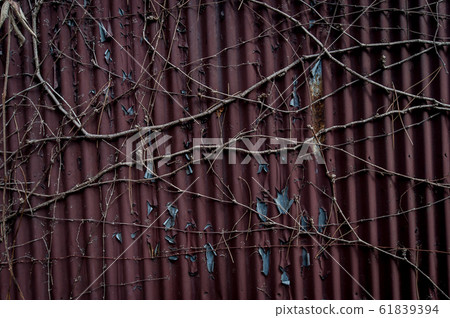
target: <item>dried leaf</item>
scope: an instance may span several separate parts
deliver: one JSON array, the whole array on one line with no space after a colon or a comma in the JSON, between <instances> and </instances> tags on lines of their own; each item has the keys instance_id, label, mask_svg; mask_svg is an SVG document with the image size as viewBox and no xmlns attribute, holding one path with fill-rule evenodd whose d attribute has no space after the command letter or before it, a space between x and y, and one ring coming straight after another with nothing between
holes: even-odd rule
<instances>
[{"instance_id":1,"label":"dried leaf","mask_svg":"<svg viewBox=\"0 0 450 318\"><path fill-rule=\"evenodd\" d=\"M204 247L206 250L207 269L209 273L213 273L214 269L214 257L217 256L217 255L212 246L210 243L208 243L204 245Z\"/></svg>"},{"instance_id":2,"label":"dried leaf","mask_svg":"<svg viewBox=\"0 0 450 318\"><path fill-rule=\"evenodd\" d=\"M29 26L25 16L19 4L19 3L12 1L10 3L15 12L17 17L25 29L32 34L35 38L37 37L33 30Z\"/></svg>"},{"instance_id":3,"label":"dried leaf","mask_svg":"<svg viewBox=\"0 0 450 318\"><path fill-rule=\"evenodd\" d=\"M137 233L140 231L135 231L134 233L130 233L132 234L130 235L132 239L135 239L137 237Z\"/></svg>"},{"instance_id":4,"label":"dried leaf","mask_svg":"<svg viewBox=\"0 0 450 318\"><path fill-rule=\"evenodd\" d=\"M269 254L270 256L270 249L267 249L267 251L260 247L258 250L263 262L263 268L261 272L266 276L268 276L270 263Z\"/></svg>"},{"instance_id":5,"label":"dried leaf","mask_svg":"<svg viewBox=\"0 0 450 318\"><path fill-rule=\"evenodd\" d=\"M169 261L173 262L177 261L179 257L174 255L175 256L170 256L168 257Z\"/></svg>"},{"instance_id":6,"label":"dried leaf","mask_svg":"<svg viewBox=\"0 0 450 318\"><path fill-rule=\"evenodd\" d=\"M11 23L11 27L12 26L16 36L18 37L19 45L20 46L22 46L25 42L26 40L24 36L18 27L14 19L12 18L10 19Z\"/></svg>"},{"instance_id":7,"label":"dried leaf","mask_svg":"<svg viewBox=\"0 0 450 318\"><path fill-rule=\"evenodd\" d=\"M259 214L258 215L262 222L266 222L267 220L266 216L267 218L268 205L262 201L258 198L257 197L257 202L256 209Z\"/></svg>"},{"instance_id":8,"label":"dried leaf","mask_svg":"<svg viewBox=\"0 0 450 318\"><path fill-rule=\"evenodd\" d=\"M9 1L5 1L2 6L0 16L0 27L1 27L8 16L9 14L10 3Z\"/></svg>"},{"instance_id":9,"label":"dried leaf","mask_svg":"<svg viewBox=\"0 0 450 318\"><path fill-rule=\"evenodd\" d=\"M274 199L274 201L280 214L287 214L288 211L292 205L294 201L293 199L289 200L288 195L288 186L285 187L280 193L277 189L277 198Z\"/></svg>"}]
</instances>

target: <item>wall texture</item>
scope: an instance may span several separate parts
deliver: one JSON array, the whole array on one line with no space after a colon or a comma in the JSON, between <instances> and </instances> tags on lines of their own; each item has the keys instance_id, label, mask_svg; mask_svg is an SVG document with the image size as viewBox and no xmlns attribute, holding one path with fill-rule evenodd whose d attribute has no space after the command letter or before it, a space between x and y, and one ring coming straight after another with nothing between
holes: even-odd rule
<instances>
[{"instance_id":1,"label":"wall texture","mask_svg":"<svg viewBox=\"0 0 450 318\"><path fill-rule=\"evenodd\" d=\"M450 149L449 4L445 1L292 1L124 0L26 1L3 1L0 60L2 99L1 162L0 299L448 299L450 294ZM222 138L221 158L205 158L211 147L196 151L193 145L201 138ZM154 154L154 161L136 162L140 153L127 156L127 143L131 150L142 149L142 156Z\"/></svg>"}]
</instances>

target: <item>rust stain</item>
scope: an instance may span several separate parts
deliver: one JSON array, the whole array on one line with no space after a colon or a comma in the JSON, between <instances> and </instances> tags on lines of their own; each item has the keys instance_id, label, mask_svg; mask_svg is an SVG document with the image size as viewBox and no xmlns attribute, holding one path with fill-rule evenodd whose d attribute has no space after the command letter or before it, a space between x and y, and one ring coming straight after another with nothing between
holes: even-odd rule
<instances>
[{"instance_id":1,"label":"rust stain","mask_svg":"<svg viewBox=\"0 0 450 318\"><path fill-rule=\"evenodd\" d=\"M311 70L310 78L309 82L309 86L311 97L311 113L313 130L316 135L325 128L325 107L324 103L322 99L323 95L322 60L318 60L313 66ZM325 136L321 135L318 140L322 143L324 142Z\"/></svg>"}]
</instances>

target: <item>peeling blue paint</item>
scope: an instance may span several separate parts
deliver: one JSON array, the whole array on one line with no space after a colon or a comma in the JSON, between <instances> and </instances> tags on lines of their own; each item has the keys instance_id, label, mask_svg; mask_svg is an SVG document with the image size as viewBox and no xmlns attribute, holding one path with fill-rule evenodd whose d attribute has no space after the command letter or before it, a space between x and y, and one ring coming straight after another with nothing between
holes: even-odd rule
<instances>
[{"instance_id":1,"label":"peeling blue paint","mask_svg":"<svg viewBox=\"0 0 450 318\"><path fill-rule=\"evenodd\" d=\"M175 236L171 236L167 235L166 234L165 239L169 244L173 244L177 243L175 241Z\"/></svg>"},{"instance_id":2,"label":"peeling blue paint","mask_svg":"<svg viewBox=\"0 0 450 318\"><path fill-rule=\"evenodd\" d=\"M134 115L134 111L133 107L129 107L127 110L126 107L123 105L121 105L122 111L123 111L125 115Z\"/></svg>"},{"instance_id":3,"label":"peeling blue paint","mask_svg":"<svg viewBox=\"0 0 450 318\"><path fill-rule=\"evenodd\" d=\"M177 215L179 211L175 206L173 206L171 202L168 202L166 206L167 206L168 211L171 217L176 218Z\"/></svg>"},{"instance_id":4,"label":"peeling blue paint","mask_svg":"<svg viewBox=\"0 0 450 318\"><path fill-rule=\"evenodd\" d=\"M101 43L108 41L111 37L109 33L107 31L103 24L103 23L100 22L99 24L100 42L103 42Z\"/></svg>"},{"instance_id":5,"label":"peeling blue paint","mask_svg":"<svg viewBox=\"0 0 450 318\"><path fill-rule=\"evenodd\" d=\"M270 249L268 248L266 252L261 246L258 250L263 262L263 268L261 272L266 276L268 276L270 264L270 257L269 259L270 253Z\"/></svg>"},{"instance_id":6,"label":"peeling blue paint","mask_svg":"<svg viewBox=\"0 0 450 318\"><path fill-rule=\"evenodd\" d=\"M147 215L148 217L153 210L153 206L148 202L150 201L146 201L147 205Z\"/></svg>"},{"instance_id":7,"label":"peeling blue paint","mask_svg":"<svg viewBox=\"0 0 450 318\"><path fill-rule=\"evenodd\" d=\"M144 175L144 179L151 179L152 184L154 181L155 183L155 176L152 171L152 166L154 166L150 163L149 162L146 170L146 171Z\"/></svg>"},{"instance_id":8,"label":"peeling blue paint","mask_svg":"<svg viewBox=\"0 0 450 318\"><path fill-rule=\"evenodd\" d=\"M118 239L116 240L120 242L121 244L122 242L122 234L119 232L115 233L112 235L112 237Z\"/></svg>"},{"instance_id":9,"label":"peeling blue paint","mask_svg":"<svg viewBox=\"0 0 450 318\"><path fill-rule=\"evenodd\" d=\"M303 215L302 214L300 221L300 225L301 223L300 230L302 231L306 231L304 232L308 231L309 226L308 225L307 217Z\"/></svg>"},{"instance_id":10,"label":"peeling blue paint","mask_svg":"<svg viewBox=\"0 0 450 318\"><path fill-rule=\"evenodd\" d=\"M178 208L174 207L171 202L168 202L166 206L169 214L169 218L162 224L164 225L166 231L171 228L175 225L175 220L178 213Z\"/></svg>"},{"instance_id":11,"label":"peeling blue paint","mask_svg":"<svg viewBox=\"0 0 450 318\"><path fill-rule=\"evenodd\" d=\"M108 65L111 61L112 63L111 53L112 52L108 49L107 49L104 54L105 60Z\"/></svg>"},{"instance_id":12,"label":"peeling blue paint","mask_svg":"<svg viewBox=\"0 0 450 318\"><path fill-rule=\"evenodd\" d=\"M302 248L302 267L309 267L310 265L310 255L305 248Z\"/></svg>"},{"instance_id":13,"label":"peeling blue paint","mask_svg":"<svg viewBox=\"0 0 450 318\"><path fill-rule=\"evenodd\" d=\"M213 273L214 269L214 265L215 263L214 259L217 255L212 246L210 243L208 243L204 245L204 247L206 250L207 269L209 273Z\"/></svg>"},{"instance_id":14,"label":"peeling blue paint","mask_svg":"<svg viewBox=\"0 0 450 318\"><path fill-rule=\"evenodd\" d=\"M257 204L256 209L258 213L258 216L262 222L266 222L267 220L267 214L268 208L267 204L262 201L258 198L257 199Z\"/></svg>"},{"instance_id":15,"label":"peeling blue paint","mask_svg":"<svg viewBox=\"0 0 450 318\"><path fill-rule=\"evenodd\" d=\"M263 171L267 173L269 172L269 168L268 165L270 164L261 164L260 162L258 169L257 174L259 174Z\"/></svg>"},{"instance_id":16,"label":"peeling blue paint","mask_svg":"<svg viewBox=\"0 0 450 318\"><path fill-rule=\"evenodd\" d=\"M189 228L189 227L193 227L191 228L196 229L196 224L189 222L188 221L185 227L185 230Z\"/></svg>"},{"instance_id":17,"label":"peeling blue paint","mask_svg":"<svg viewBox=\"0 0 450 318\"><path fill-rule=\"evenodd\" d=\"M324 208L320 207L319 209L318 226L318 231L319 233L323 233L324 227L326 226L327 220L327 216L326 212Z\"/></svg>"},{"instance_id":18,"label":"peeling blue paint","mask_svg":"<svg viewBox=\"0 0 450 318\"><path fill-rule=\"evenodd\" d=\"M280 214L287 214L294 201L293 199L289 200L288 195L288 186L286 186L280 193L277 189L277 198L274 199L274 201Z\"/></svg>"},{"instance_id":19,"label":"peeling blue paint","mask_svg":"<svg viewBox=\"0 0 450 318\"><path fill-rule=\"evenodd\" d=\"M192 255L189 254L185 255L185 257L186 259L191 261L192 263L196 262L197 258L197 257L196 255Z\"/></svg>"},{"instance_id":20,"label":"peeling blue paint","mask_svg":"<svg viewBox=\"0 0 450 318\"><path fill-rule=\"evenodd\" d=\"M280 271L282 272L281 277L281 283L284 285L289 286L290 284L289 276L288 275L286 271L283 267L279 266Z\"/></svg>"},{"instance_id":21,"label":"peeling blue paint","mask_svg":"<svg viewBox=\"0 0 450 318\"><path fill-rule=\"evenodd\" d=\"M320 96L322 93L322 63L320 59L313 67L311 71L311 77L309 81L310 87L311 92L313 96Z\"/></svg>"}]
</instances>

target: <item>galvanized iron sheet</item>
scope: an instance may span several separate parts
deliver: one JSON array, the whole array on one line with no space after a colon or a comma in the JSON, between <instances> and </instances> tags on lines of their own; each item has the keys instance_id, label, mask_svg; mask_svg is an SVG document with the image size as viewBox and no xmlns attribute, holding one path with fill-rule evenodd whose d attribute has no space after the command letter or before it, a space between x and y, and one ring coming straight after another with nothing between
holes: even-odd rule
<instances>
[{"instance_id":1,"label":"galvanized iron sheet","mask_svg":"<svg viewBox=\"0 0 450 318\"><path fill-rule=\"evenodd\" d=\"M447 2L413 1L133 1L77 0L73 1L40 1L40 7L21 1L7 10L1 32L2 136L0 146L2 208L0 248L0 299L446 299L450 294L450 193L448 16L450 9ZM199 138L218 138L223 141L222 158L205 159L206 149L195 151ZM155 154L155 162L135 162L139 155L127 153L127 147L141 155Z\"/></svg>"}]
</instances>

